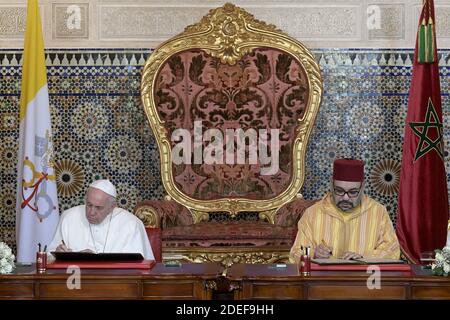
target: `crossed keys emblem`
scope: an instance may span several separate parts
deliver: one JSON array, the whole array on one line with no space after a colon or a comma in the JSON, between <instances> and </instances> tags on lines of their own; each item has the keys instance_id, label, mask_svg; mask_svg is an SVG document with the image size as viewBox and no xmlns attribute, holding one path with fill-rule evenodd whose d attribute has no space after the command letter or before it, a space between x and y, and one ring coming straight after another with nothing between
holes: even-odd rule
<instances>
[{"instance_id":1,"label":"crossed keys emblem","mask_svg":"<svg viewBox=\"0 0 450 320\"><path fill-rule=\"evenodd\" d=\"M47 193L47 181L55 181L56 177L48 173L48 169L53 167L51 161L53 154L52 144L49 144L49 135L47 130L46 138L35 136L35 156L41 157L41 163L42 171L36 170L35 164L26 156L24 160L24 172L27 167L31 173L31 177L27 181L24 176L22 179L22 198L21 209L28 207L34 212L35 212L40 221L48 217L55 208L53 200ZM41 206L46 202L47 206ZM45 210L39 210L41 209L45 208Z\"/></svg>"}]
</instances>

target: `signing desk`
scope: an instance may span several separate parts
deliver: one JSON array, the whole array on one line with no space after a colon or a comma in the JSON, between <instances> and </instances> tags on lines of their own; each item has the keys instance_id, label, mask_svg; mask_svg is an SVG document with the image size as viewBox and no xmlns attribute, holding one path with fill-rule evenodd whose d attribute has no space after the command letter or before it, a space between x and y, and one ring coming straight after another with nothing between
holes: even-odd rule
<instances>
[{"instance_id":1,"label":"signing desk","mask_svg":"<svg viewBox=\"0 0 450 320\"><path fill-rule=\"evenodd\" d=\"M81 289L69 289L67 282L69 277L73 277L73 273L66 273L65 269L49 270L43 274L37 274L34 267L19 267L10 275L0 275L0 299L196 299L211 299L213 291L217 288L216 279L223 279L223 267L214 263L187 263L177 267L170 267L158 263L150 270L128 269L104 270L81 269ZM370 274L365 271L312 271L311 276L299 276L295 265L287 265L280 267L274 264L235 264L228 269L226 275L235 299L450 299L450 277L440 277L432 276L430 270L423 270L418 266L412 266L411 271L381 271L380 289L369 289L367 285ZM376 287L376 282L369 280L369 284Z\"/></svg>"},{"instance_id":2,"label":"signing desk","mask_svg":"<svg viewBox=\"0 0 450 320\"><path fill-rule=\"evenodd\" d=\"M234 290L234 299L450 299L450 278L432 276L430 270L423 270L418 266L412 266L411 271L381 271L380 289L369 289L367 285L368 279L372 274L365 271L312 271L310 276L300 276L295 265L288 264L284 267L277 267L273 264L265 265L235 264L227 271L227 277L231 282L231 286ZM376 284L371 277L369 281L372 287Z\"/></svg>"},{"instance_id":3,"label":"signing desk","mask_svg":"<svg viewBox=\"0 0 450 320\"><path fill-rule=\"evenodd\" d=\"M212 291L216 285L214 281L223 273L223 267L218 264L213 263L195 264L187 263L177 267L169 266L159 263L150 270L129 269L105 270L81 269L81 289L69 289L67 282L69 275L73 277L72 273L67 274L65 269L48 270L42 274L36 273L34 266L16 268L13 274L5 275L0 275L0 299L211 299Z\"/></svg>"}]
</instances>

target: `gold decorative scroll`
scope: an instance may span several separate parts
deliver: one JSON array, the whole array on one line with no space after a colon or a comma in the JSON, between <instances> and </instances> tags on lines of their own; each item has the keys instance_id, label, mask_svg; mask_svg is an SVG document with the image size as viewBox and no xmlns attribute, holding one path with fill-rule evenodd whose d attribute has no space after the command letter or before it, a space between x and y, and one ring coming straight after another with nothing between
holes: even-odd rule
<instances>
[{"instance_id":1,"label":"gold decorative scroll","mask_svg":"<svg viewBox=\"0 0 450 320\"><path fill-rule=\"evenodd\" d=\"M208 248L194 249L190 248L182 249L181 248L164 250L163 255L163 261L190 262L196 263L213 262L219 263L223 266L227 268L236 263L256 264L265 263L285 263L289 262L289 249L263 248L251 248L245 247L239 248L233 247L235 248Z\"/></svg>"},{"instance_id":2,"label":"gold decorative scroll","mask_svg":"<svg viewBox=\"0 0 450 320\"><path fill-rule=\"evenodd\" d=\"M146 227L159 228L161 220L160 217L156 211L152 206L146 205L148 206L142 206L137 210L135 214L143 223Z\"/></svg>"}]
</instances>

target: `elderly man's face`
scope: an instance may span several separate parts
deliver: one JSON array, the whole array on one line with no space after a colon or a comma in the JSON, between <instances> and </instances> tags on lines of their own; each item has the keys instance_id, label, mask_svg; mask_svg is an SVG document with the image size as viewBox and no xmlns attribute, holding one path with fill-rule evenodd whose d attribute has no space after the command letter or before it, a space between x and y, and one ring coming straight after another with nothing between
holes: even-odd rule
<instances>
[{"instance_id":1,"label":"elderly man's face","mask_svg":"<svg viewBox=\"0 0 450 320\"><path fill-rule=\"evenodd\" d=\"M111 213L115 206L114 198L102 191L96 188L89 188L86 195L86 217L90 224L98 224L102 222L106 217L110 213Z\"/></svg>"},{"instance_id":2,"label":"elderly man's face","mask_svg":"<svg viewBox=\"0 0 450 320\"><path fill-rule=\"evenodd\" d=\"M336 205L339 208L343 211L349 211L356 207L360 204L361 198L363 191L363 183L359 182L342 181L338 180L332 180L332 188L333 198Z\"/></svg>"}]
</instances>

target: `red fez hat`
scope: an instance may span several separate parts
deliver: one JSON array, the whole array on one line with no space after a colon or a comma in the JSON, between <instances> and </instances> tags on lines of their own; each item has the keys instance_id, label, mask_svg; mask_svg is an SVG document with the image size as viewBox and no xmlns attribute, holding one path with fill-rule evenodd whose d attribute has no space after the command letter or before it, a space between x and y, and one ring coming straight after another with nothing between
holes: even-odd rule
<instances>
[{"instance_id":1,"label":"red fez hat","mask_svg":"<svg viewBox=\"0 0 450 320\"><path fill-rule=\"evenodd\" d=\"M360 160L352 159L335 159L333 167L333 179L341 181L362 182L364 179L364 162Z\"/></svg>"}]
</instances>

